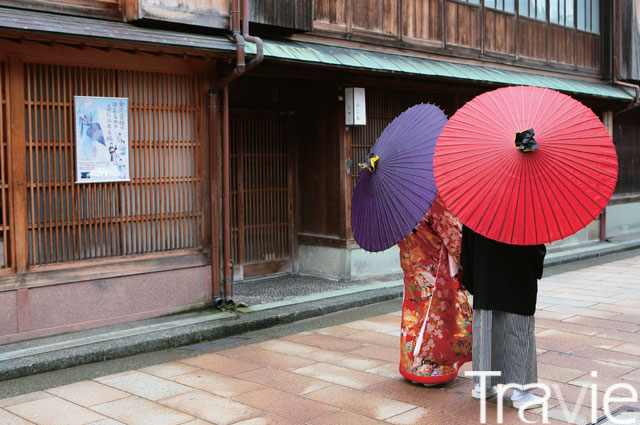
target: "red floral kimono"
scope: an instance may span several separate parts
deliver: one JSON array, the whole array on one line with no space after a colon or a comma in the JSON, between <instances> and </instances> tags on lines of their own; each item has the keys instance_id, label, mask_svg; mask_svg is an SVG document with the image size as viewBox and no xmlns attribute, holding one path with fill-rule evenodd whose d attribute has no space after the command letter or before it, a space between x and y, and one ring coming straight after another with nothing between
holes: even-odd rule
<instances>
[{"instance_id":1,"label":"red floral kimono","mask_svg":"<svg viewBox=\"0 0 640 425\"><path fill-rule=\"evenodd\" d=\"M472 359L472 312L465 291L460 282L459 265L461 242L461 227L459 221L451 214L438 195L434 201L430 209L417 226L416 230L399 243L401 263L404 274L405 294L402 313L400 373L413 382L427 384L437 384L451 381L457 376L458 370L462 365Z\"/></svg>"}]
</instances>

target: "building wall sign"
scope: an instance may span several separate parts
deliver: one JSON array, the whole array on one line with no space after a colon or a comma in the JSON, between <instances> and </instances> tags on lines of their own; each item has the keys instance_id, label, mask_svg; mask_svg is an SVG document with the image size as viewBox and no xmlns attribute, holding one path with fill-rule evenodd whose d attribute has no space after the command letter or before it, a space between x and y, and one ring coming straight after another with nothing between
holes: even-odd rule
<instances>
[{"instance_id":1,"label":"building wall sign","mask_svg":"<svg viewBox=\"0 0 640 425\"><path fill-rule=\"evenodd\" d=\"M365 88L355 87L345 87L345 125L366 125L366 113L365 92Z\"/></svg>"},{"instance_id":2,"label":"building wall sign","mask_svg":"<svg viewBox=\"0 0 640 425\"><path fill-rule=\"evenodd\" d=\"M75 116L76 174L76 183L119 182L130 181L130 162L128 112L128 98L74 96Z\"/></svg>"}]
</instances>

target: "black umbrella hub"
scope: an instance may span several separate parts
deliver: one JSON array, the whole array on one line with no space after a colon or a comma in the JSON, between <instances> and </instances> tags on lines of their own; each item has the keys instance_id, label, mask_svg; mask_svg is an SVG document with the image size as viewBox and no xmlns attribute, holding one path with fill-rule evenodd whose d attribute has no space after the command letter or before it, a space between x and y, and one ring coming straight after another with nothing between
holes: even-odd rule
<instances>
[{"instance_id":1,"label":"black umbrella hub","mask_svg":"<svg viewBox=\"0 0 640 425\"><path fill-rule=\"evenodd\" d=\"M375 171L378 160L380 159L379 156L374 154L375 153L370 153L368 159L363 163L359 163L360 168L364 169L365 168L369 170L372 174Z\"/></svg>"},{"instance_id":2,"label":"black umbrella hub","mask_svg":"<svg viewBox=\"0 0 640 425\"><path fill-rule=\"evenodd\" d=\"M538 148L538 144L533 137L535 133L532 128L515 134L515 145L516 149L520 150L523 152L532 152Z\"/></svg>"}]
</instances>

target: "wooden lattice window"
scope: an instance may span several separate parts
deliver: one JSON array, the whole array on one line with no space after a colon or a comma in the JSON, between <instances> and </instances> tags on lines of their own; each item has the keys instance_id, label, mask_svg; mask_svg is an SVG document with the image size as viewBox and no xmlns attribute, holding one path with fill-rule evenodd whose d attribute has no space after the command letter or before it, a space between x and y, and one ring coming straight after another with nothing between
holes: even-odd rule
<instances>
[{"instance_id":1,"label":"wooden lattice window","mask_svg":"<svg viewBox=\"0 0 640 425\"><path fill-rule=\"evenodd\" d=\"M10 197L11 193L8 172L8 145L9 137L8 102L7 89L8 85L7 66L5 62L0 62L0 200L1 204L0 227L0 269L10 269L12 265L11 253L12 235L10 203Z\"/></svg>"},{"instance_id":2,"label":"wooden lattice window","mask_svg":"<svg viewBox=\"0 0 640 425\"><path fill-rule=\"evenodd\" d=\"M197 78L191 75L117 70L25 63L25 100L29 242L29 263L36 265L192 248L199 248L202 244L202 177L197 173L202 156L201 107ZM75 167L73 96L129 97L129 133L131 161L130 167L131 181L127 183L104 183L76 184Z\"/></svg>"}]
</instances>

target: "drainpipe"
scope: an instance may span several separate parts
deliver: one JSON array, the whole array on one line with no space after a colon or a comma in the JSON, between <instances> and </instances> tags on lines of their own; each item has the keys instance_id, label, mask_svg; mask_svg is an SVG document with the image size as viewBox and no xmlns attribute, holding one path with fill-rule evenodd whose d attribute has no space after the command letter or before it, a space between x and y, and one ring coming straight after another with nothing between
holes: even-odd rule
<instances>
[{"instance_id":1,"label":"drainpipe","mask_svg":"<svg viewBox=\"0 0 640 425\"><path fill-rule=\"evenodd\" d=\"M230 181L229 134L229 112L228 85L247 71L258 65L263 60L263 52L262 39L249 35L249 0L242 0L242 29L240 25L240 0L232 0L231 9L231 28L236 49L236 65L234 69L217 82L210 91L210 101L217 104L217 93L222 89L222 138L223 210L223 247L224 277L222 291L222 301L218 305L226 304L233 307L232 288L231 232L230 213ZM245 40L256 44L257 54L249 63L247 67L245 64ZM214 284L214 302L218 304L220 290L219 285ZM216 281L217 277L213 275L215 269L212 264L212 282ZM216 260L218 253L212 251L212 262ZM212 238L216 237L213 227L212 232ZM218 245L212 243L212 247Z\"/></svg>"},{"instance_id":2,"label":"drainpipe","mask_svg":"<svg viewBox=\"0 0 640 425\"><path fill-rule=\"evenodd\" d=\"M217 106L218 102L216 94L210 90L209 95L209 140L211 141L209 149L209 163L210 211L211 241L211 270L212 292L212 300L216 308L222 307L223 303L223 299L220 295L220 285L218 280L219 272L219 251L218 236L216 230L218 224L215 219L218 209L218 200L216 191L213 189L217 187L217 168L213 165L218 163L218 159L217 150L213 141L217 140L216 133L217 125L213 124L217 123L218 111Z\"/></svg>"},{"instance_id":3,"label":"drainpipe","mask_svg":"<svg viewBox=\"0 0 640 425\"><path fill-rule=\"evenodd\" d=\"M632 103L625 109L615 112L614 115L615 116L636 108L640 106L640 86L633 84L617 80L618 70L618 25L617 21L618 9L618 0L613 0L613 12L612 35L613 41L612 68L612 79L614 84L615 84L634 89L636 94Z\"/></svg>"},{"instance_id":4,"label":"drainpipe","mask_svg":"<svg viewBox=\"0 0 640 425\"><path fill-rule=\"evenodd\" d=\"M242 35L246 41L256 44L257 51L256 56L248 63L246 67L246 72L252 69L261 63L263 59L263 45L262 41L259 37L251 36L249 33L249 0L242 0Z\"/></svg>"}]
</instances>

